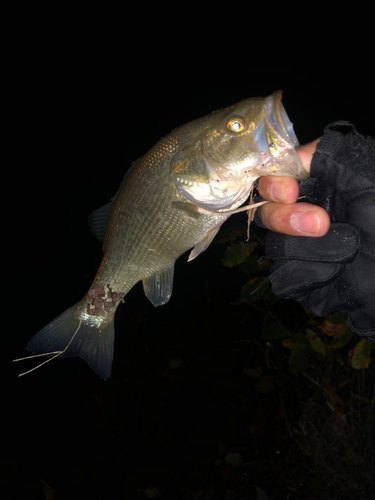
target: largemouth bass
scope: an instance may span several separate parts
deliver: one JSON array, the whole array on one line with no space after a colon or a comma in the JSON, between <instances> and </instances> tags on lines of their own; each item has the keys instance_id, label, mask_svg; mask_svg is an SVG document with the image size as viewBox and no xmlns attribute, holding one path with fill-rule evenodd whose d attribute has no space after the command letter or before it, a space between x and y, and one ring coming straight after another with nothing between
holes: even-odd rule
<instances>
[{"instance_id":1,"label":"largemouth bass","mask_svg":"<svg viewBox=\"0 0 375 500\"><path fill-rule=\"evenodd\" d=\"M142 279L145 294L156 307L168 302L171 298L175 260L191 248L189 260L194 259L207 248L231 212L245 202L256 179L264 175L290 176L300 180L308 178L295 151L298 141L281 102L282 92L278 91L265 98L251 98L181 126L162 139L132 165L111 203L93 213L89 219L90 229L103 243L103 259L90 288L84 297L37 333L30 341L27 347L31 352L51 356L78 356L85 360L94 371L104 379L110 378L114 347L114 315L119 304L134 285Z\"/></svg>"}]
</instances>

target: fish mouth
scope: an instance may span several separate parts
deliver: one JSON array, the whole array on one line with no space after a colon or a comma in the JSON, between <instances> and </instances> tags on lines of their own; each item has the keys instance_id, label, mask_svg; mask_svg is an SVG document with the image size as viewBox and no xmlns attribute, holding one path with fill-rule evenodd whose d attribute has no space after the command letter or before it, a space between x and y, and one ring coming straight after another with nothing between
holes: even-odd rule
<instances>
[{"instance_id":1,"label":"fish mouth","mask_svg":"<svg viewBox=\"0 0 375 500\"><path fill-rule=\"evenodd\" d=\"M202 146L202 141L198 141L185 147L173 157L170 167L170 174L178 194L184 199L204 209L224 212L238 207L245 201L255 180L259 177L267 175L288 176L300 180L305 180L310 176L303 168L295 148L299 145L293 126L281 102L283 92L277 91L265 98L255 98L238 104L244 107L229 113L243 113L244 135L238 136L240 143L234 141L234 154L229 147L223 151L229 151L222 162L214 147L205 149ZM221 131L222 121L227 124L228 116L227 109L222 111L219 117L220 128L215 122L212 126L213 135L218 134L222 140L222 145L228 145L235 136ZM237 157L233 158L238 149ZM246 129L245 118L248 122Z\"/></svg>"},{"instance_id":2,"label":"fish mouth","mask_svg":"<svg viewBox=\"0 0 375 500\"><path fill-rule=\"evenodd\" d=\"M291 176L299 180L306 180L309 176L303 167L295 149L299 144L291 122L282 103L282 91L278 90L266 98L265 97L262 115L262 119L259 123L255 131L255 138L261 154L262 163L258 170L264 176L267 172L279 175Z\"/></svg>"},{"instance_id":3,"label":"fish mouth","mask_svg":"<svg viewBox=\"0 0 375 500\"><path fill-rule=\"evenodd\" d=\"M286 139L290 139L293 143L294 147L298 147L299 143L293 128L293 125L288 116L282 103L282 90L277 90L273 94L266 98L265 106L265 110L267 110L267 118L269 122L273 124L274 128Z\"/></svg>"},{"instance_id":4,"label":"fish mouth","mask_svg":"<svg viewBox=\"0 0 375 500\"><path fill-rule=\"evenodd\" d=\"M184 198L195 205L210 211L223 211L224 215L226 210L230 210L239 206L245 201L249 194L251 186L254 182L253 178L247 176L237 180L236 184L229 182L225 183L218 179L216 174L208 183L198 183L190 182L184 179L176 178L175 181L177 192Z\"/></svg>"}]
</instances>

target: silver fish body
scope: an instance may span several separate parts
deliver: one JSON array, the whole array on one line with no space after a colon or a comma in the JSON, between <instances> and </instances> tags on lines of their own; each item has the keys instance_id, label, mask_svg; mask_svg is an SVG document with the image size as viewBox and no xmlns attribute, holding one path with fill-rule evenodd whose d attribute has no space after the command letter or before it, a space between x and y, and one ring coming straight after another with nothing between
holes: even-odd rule
<instances>
[{"instance_id":1,"label":"silver fish body","mask_svg":"<svg viewBox=\"0 0 375 500\"><path fill-rule=\"evenodd\" d=\"M175 130L162 139L134 164L125 176L118 192L112 202L90 215L90 226L93 233L103 241L103 258L92 285L84 298L38 332L29 342L28 350L40 354L66 356L80 356L104 379L110 378L114 344L114 315L118 305L133 286L142 279L145 293L155 306L166 304L171 297L175 260L192 247L189 260L194 259L207 248L223 223L230 216L228 212L242 205L248 197L253 184L260 175L285 175L300 179L307 178L295 150L298 142L281 102L281 92L277 91L267 98L252 98L193 121Z\"/></svg>"}]
</instances>

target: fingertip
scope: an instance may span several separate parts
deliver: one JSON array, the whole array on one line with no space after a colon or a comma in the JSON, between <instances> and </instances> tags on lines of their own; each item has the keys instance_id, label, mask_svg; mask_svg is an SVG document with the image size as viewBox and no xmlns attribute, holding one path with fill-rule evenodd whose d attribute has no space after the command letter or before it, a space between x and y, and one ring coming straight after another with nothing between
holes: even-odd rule
<instances>
[{"instance_id":1,"label":"fingertip","mask_svg":"<svg viewBox=\"0 0 375 500\"><path fill-rule=\"evenodd\" d=\"M302 164L303 168L310 174L310 170L312 158L316 150L317 145L320 141L322 137L319 138L307 144L303 145L296 149L298 155Z\"/></svg>"},{"instance_id":2,"label":"fingertip","mask_svg":"<svg viewBox=\"0 0 375 500\"><path fill-rule=\"evenodd\" d=\"M321 207L306 203L288 204L270 203L260 207L259 215L263 224L272 231L294 236L322 237L328 232L330 225L330 220L326 211Z\"/></svg>"},{"instance_id":3,"label":"fingertip","mask_svg":"<svg viewBox=\"0 0 375 500\"><path fill-rule=\"evenodd\" d=\"M269 201L289 204L290 203L295 203L299 195L299 184L294 178L282 177L264 176L259 179L258 186L258 191L261 197Z\"/></svg>"},{"instance_id":4,"label":"fingertip","mask_svg":"<svg viewBox=\"0 0 375 500\"><path fill-rule=\"evenodd\" d=\"M315 207L319 209L320 225L319 235L317 236L324 236L329 230L331 222L330 218L327 212L321 207Z\"/></svg>"},{"instance_id":5,"label":"fingertip","mask_svg":"<svg viewBox=\"0 0 375 500\"><path fill-rule=\"evenodd\" d=\"M305 203L300 203L295 205L295 210L291 213L289 221L291 230L288 234L312 237L322 237L328 232L330 225L330 219L326 211L321 207Z\"/></svg>"}]
</instances>

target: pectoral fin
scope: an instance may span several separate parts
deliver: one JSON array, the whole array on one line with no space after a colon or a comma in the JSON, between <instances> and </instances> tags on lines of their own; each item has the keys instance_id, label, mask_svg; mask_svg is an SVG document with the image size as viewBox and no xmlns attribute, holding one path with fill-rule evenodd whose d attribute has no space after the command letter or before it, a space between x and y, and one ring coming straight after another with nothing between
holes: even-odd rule
<instances>
[{"instance_id":1,"label":"pectoral fin","mask_svg":"<svg viewBox=\"0 0 375 500\"><path fill-rule=\"evenodd\" d=\"M205 237L205 238L194 247L189 256L188 261L189 262L193 260L199 255L206 250L218 232L221 226L217 226L217 227L211 230Z\"/></svg>"},{"instance_id":2,"label":"pectoral fin","mask_svg":"<svg viewBox=\"0 0 375 500\"><path fill-rule=\"evenodd\" d=\"M195 219L199 219L200 215L198 211L198 207L195 205L191 203L181 202L172 202L172 207L177 209L178 210L182 211L191 217Z\"/></svg>"},{"instance_id":3,"label":"pectoral fin","mask_svg":"<svg viewBox=\"0 0 375 500\"><path fill-rule=\"evenodd\" d=\"M174 269L174 261L173 263L161 270L148 277L143 280L143 286L145 294L155 307L160 306L165 304L169 301L172 294L173 283Z\"/></svg>"}]
</instances>

